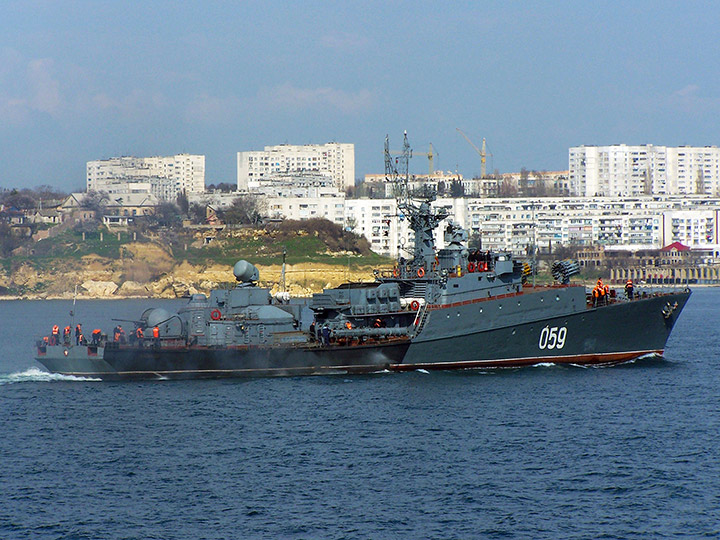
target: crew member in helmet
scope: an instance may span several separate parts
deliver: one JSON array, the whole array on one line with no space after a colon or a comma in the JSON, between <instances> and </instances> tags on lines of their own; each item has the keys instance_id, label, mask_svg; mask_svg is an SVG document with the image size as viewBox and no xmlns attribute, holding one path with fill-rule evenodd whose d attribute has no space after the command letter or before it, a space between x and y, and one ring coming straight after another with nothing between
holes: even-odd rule
<instances>
[{"instance_id":1,"label":"crew member in helmet","mask_svg":"<svg viewBox=\"0 0 720 540\"><path fill-rule=\"evenodd\" d=\"M628 278L625 285L625 291L626 295L629 300L632 300L634 295L634 288L632 279Z\"/></svg>"}]
</instances>

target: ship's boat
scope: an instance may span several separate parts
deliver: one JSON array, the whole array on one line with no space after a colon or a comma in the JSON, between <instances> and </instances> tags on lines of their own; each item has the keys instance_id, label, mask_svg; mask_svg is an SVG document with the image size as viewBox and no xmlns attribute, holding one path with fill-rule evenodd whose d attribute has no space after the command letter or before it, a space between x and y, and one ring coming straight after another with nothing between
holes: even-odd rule
<instances>
[{"instance_id":1,"label":"ship's boat","mask_svg":"<svg viewBox=\"0 0 720 540\"><path fill-rule=\"evenodd\" d=\"M175 315L158 308L148 308L134 323L142 332L142 338L109 340L103 336L92 343L75 344L51 339L38 341L36 359L52 372L109 379L140 378L201 378L298 375L442 369L462 369L523 366L549 362L584 365L621 363L651 354L662 355L672 329L691 293L688 289L642 292L631 298L599 286L591 292L569 279L580 270L576 261L557 261L552 268L555 284L543 286L529 285L527 277L533 270L530 264L514 259L510 253L467 249L468 232L448 219L446 211L432 209L433 193L415 201L407 192L404 181L399 208L415 235L412 256L406 260L401 256L392 270L376 271L373 282L348 283L304 299L291 299L284 295L271 295L270 289L258 286L259 272L249 261L238 261L233 270L237 283L234 288L213 290L209 297L197 293ZM444 247L436 250L435 231L443 235Z\"/></svg>"}]
</instances>

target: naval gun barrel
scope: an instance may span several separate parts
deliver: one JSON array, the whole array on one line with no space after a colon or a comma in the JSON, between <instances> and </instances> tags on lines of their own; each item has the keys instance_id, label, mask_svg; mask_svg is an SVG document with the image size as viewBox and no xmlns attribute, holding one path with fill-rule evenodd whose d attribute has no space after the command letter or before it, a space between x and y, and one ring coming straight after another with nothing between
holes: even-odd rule
<instances>
[{"instance_id":1,"label":"naval gun barrel","mask_svg":"<svg viewBox=\"0 0 720 540\"><path fill-rule=\"evenodd\" d=\"M580 266L577 260L567 259L560 261L555 261L551 268L551 272L555 280L563 284L568 284L570 281L570 277L580 273Z\"/></svg>"}]
</instances>

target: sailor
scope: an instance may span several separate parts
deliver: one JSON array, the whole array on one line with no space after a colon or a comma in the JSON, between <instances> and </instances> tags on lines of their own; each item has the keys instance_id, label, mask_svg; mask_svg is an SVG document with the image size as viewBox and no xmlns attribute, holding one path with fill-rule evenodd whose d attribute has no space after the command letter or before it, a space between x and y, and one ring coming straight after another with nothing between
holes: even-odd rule
<instances>
[{"instance_id":1,"label":"sailor","mask_svg":"<svg viewBox=\"0 0 720 540\"><path fill-rule=\"evenodd\" d=\"M605 303L606 299L606 289L603 285L602 279L599 278L595 287L592 293L594 306L596 307Z\"/></svg>"},{"instance_id":2,"label":"sailor","mask_svg":"<svg viewBox=\"0 0 720 540\"><path fill-rule=\"evenodd\" d=\"M102 333L100 329L94 329L92 333L92 344L94 345L98 345L100 344L101 336Z\"/></svg>"},{"instance_id":3,"label":"sailor","mask_svg":"<svg viewBox=\"0 0 720 540\"><path fill-rule=\"evenodd\" d=\"M138 327L136 330L135 334L139 342L143 339L144 335L143 332L142 327Z\"/></svg>"},{"instance_id":4,"label":"sailor","mask_svg":"<svg viewBox=\"0 0 720 540\"><path fill-rule=\"evenodd\" d=\"M629 300L632 300L634 295L634 288L632 279L628 278L625 285L625 291L626 295Z\"/></svg>"},{"instance_id":5,"label":"sailor","mask_svg":"<svg viewBox=\"0 0 720 540\"><path fill-rule=\"evenodd\" d=\"M71 328L68 324L64 329L63 336L63 341L65 345L70 345L71 337Z\"/></svg>"},{"instance_id":6,"label":"sailor","mask_svg":"<svg viewBox=\"0 0 720 540\"><path fill-rule=\"evenodd\" d=\"M82 333L82 327L80 323L78 323L75 329L75 333L76 345L80 345L81 341Z\"/></svg>"},{"instance_id":7,"label":"sailor","mask_svg":"<svg viewBox=\"0 0 720 540\"><path fill-rule=\"evenodd\" d=\"M113 329L113 339L115 342L119 342L120 340L120 328L121 327L117 326Z\"/></svg>"},{"instance_id":8,"label":"sailor","mask_svg":"<svg viewBox=\"0 0 720 540\"><path fill-rule=\"evenodd\" d=\"M322 329L321 333L322 337L322 342L324 345L328 345L330 341L330 330L329 325L325 324Z\"/></svg>"},{"instance_id":9,"label":"sailor","mask_svg":"<svg viewBox=\"0 0 720 540\"><path fill-rule=\"evenodd\" d=\"M352 329L352 323L350 321L346 321L345 325L347 329Z\"/></svg>"},{"instance_id":10,"label":"sailor","mask_svg":"<svg viewBox=\"0 0 720 540\"><path fill-rule=\"evenodd\" d=\"M377 318L373 321L373 327L376 328L380 328L382 327L382 323L381 319Z\"/></svg>"},{"instance_id":11,"label":"sailor","mask_svg":"<svg viewBox=\"0 0 720 540\"><path fill-rule=\"evenodd\" d=\"M119 335L119 340L121 343L125 343L126 341L126 334L124 330L121 325L118 325Z\"/></svg>"},{"instance_id":12,"label":"sailor","mask_svg":"<svg viewBox=\"0 0 720 540\"><path fill-rule=\"evenodd\" d=\"M58 345L59 343L59 327L56 323L52 328L51 341L51 345Z\"/></svg>"}]
</instances>

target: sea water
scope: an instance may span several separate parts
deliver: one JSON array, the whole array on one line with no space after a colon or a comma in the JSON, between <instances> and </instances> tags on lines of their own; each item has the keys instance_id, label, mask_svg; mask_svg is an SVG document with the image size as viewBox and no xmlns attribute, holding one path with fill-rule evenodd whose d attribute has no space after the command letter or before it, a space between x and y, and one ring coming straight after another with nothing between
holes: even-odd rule
<instances>
[{"instance_id":1,"label":"sea water","mask_svg":"<svg viewBox=\"0 0 720 540\"><path fill-rule=\"evenodd\" d=\"M720 289L699 289L693 294L668 343L665 359L646 358L624 366L597 368L546 365L521 369L243 380L120 382L85 381L46 373L32 358L35 338L70 323L71 301L0 301L0 539L394 538L717 538L720 534ZM97 327L109 332L119 319L134 319L148 306L176 309L183 301L78 301L74 315L87 331Z\"/></svg>"}]
</instances>

